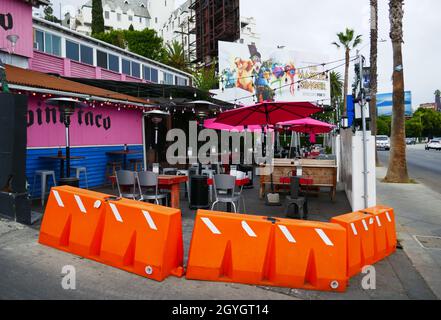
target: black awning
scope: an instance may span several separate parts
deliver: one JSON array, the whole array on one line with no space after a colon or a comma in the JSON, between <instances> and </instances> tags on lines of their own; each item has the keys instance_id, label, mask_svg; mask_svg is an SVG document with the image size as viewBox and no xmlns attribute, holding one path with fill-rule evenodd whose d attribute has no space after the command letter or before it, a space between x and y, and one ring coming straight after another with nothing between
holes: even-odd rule
<instances>
[{"instance_id":1,"label":"black awning","mask_svg":"<svg viewBox=\"0 0 441 320\"><path fill-rule=\"evenodd\" d=\"M165 107L188 108L191 101L203 99L219 106L222 108L227 109L233 108L234 104L216 99L212 95L193 87L187 86L181 86L147 83L130 82L122 81L95 79L77 78L67 78L69 80L125 94L139 98L149 99L151 103L156 103L161 106Z\"/></svg>"}]
</instances>

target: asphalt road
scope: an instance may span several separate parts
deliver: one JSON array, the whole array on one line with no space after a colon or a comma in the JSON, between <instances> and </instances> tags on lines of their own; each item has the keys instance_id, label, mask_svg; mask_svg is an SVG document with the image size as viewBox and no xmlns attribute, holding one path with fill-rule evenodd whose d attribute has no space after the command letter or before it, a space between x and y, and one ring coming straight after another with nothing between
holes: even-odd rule
<instances>
[{"instance_id":1,"label":"asphalt road","mask_svg":"<svg viewBox=\"0 0 441 320\"><path fill-rule=\"evenodd\" d=\"M407 156L408 170L410 177L420 183L423 183L436 192L441 193L441 151L437 151L433 150L427 151L424 148L424 144L407 146ZM378 154L382 165L387 167L389 159L389 151L379 151Z\"/></svg>"}]
</instances>

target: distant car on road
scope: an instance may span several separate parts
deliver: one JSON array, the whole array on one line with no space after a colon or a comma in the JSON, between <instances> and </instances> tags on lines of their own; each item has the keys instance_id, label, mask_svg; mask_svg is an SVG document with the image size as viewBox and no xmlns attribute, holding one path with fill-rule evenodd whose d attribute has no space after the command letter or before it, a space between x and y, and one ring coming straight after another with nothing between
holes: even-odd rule
<instances>
[{"instance_id":1,"label":"distant car on road","mask_svg":"<svg viewBox=\"0 0 441 320\"><path fill-rule=\"evenodd\" d=\"M415 145L416 143L416 138L406 138L406 144L409 145Z\"/></svg>"},{"instance_id":2,"label":"distant car on road","mask_svg":"<svg viewBox=\"0 0 441 320\"><path fill-rule=\"evenodd\" d=\"M441 150L441 139L433 139L426 144L425 149L428 150Z\"/></svg>"},{"instance_id":3,"label":"distant car on road","mask_svg":"<svg viewBox=\"0 0 441 320\"><path fill-rule=\"evenodd\" d=\"M383 135L379 135L377 136L376 137L376 145L377 149L388 150L390 150L390 140L388 136Z\"/></svg>"}]
</instances>

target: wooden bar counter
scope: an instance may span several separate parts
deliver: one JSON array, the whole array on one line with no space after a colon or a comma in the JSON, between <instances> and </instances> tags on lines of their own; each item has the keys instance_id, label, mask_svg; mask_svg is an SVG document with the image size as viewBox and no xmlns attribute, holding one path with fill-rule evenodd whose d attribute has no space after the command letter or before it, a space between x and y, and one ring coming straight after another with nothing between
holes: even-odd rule
<instances>
[{"instance_id":1,"label":"wooden bar counter","mask_svg":"<svg viewBox=\"0 0 441 320\"><path fill-rule=\"evenodd\" d=\"M323 187L330 188L330 195L333 202L335 199L337 180L337 166L335 160L299 159L301 160L297 160L298 164L302 169L302 177L312 178L313 182L311 186L319 188ZM292 171L297 169L296 162L294 159L274 159L273 184L277 190L281 185L286 186L286 183L280 182L280 178L290 176ZM271 183L271 176L268 174L260 176L260 198L264 197L266 190L266 186L270 187ZM260 166L261 170L267 168L264 166Z\"/></svg>"}]
</instances>

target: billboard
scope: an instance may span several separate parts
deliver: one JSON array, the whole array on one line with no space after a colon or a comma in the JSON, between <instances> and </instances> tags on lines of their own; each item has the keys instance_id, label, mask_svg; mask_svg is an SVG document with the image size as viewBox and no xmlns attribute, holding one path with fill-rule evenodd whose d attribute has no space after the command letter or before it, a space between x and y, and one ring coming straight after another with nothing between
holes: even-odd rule
<instances>
[{"instance_id":1,"label":"billboard","mask_svg":"<svg viewBox=\"0 0 441 320\"><path fill-rule=\"evenodd\" d=\"M377 108L378 116L392 116L393 97L393 93L384 93L382 94L377 94ZM411 91L405 91L405 115L408 116L412 116L413 112L412 109L412 98Z\"/></svg>"},{"instance_id":2,"label":"billboard","mask_svg":"<svg viewBox=\"0 0 441 320\"><path fill-rule=\"evenodd\" d=\"M220 89L213 92L217 94L216 98L226 101L240 103L248 105L253 103L256 99L260 101L305 101L316 102L330 99L330 83L329 76L326 72L326 67L321 64L329 60L326 56L290 50L285 48L269 48L253 45L249 45L219 41L219 61Z\"/></svg>"}]
</instances>

